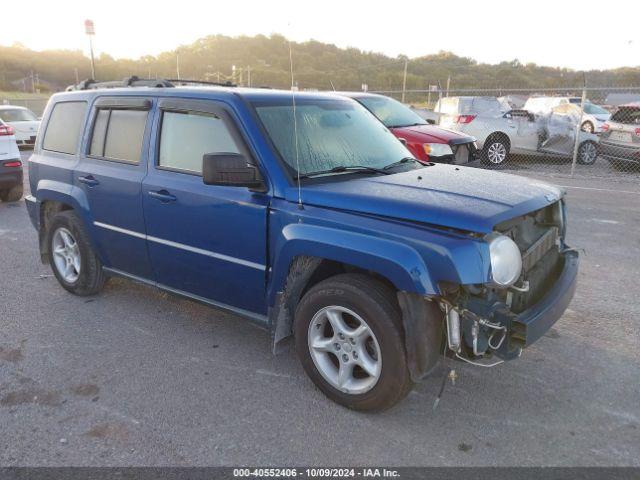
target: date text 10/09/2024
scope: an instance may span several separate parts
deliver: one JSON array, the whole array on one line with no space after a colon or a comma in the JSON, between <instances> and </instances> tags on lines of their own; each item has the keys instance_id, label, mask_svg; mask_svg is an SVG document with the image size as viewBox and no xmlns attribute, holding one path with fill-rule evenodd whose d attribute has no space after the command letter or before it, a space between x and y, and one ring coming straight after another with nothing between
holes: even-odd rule
<instances>
[{"instance_id":1,"label":"date text 10/09/2024","mask_svg":"<svg viewBox=\"0 0 640 480\"><path fill-rule=\"evenodd\" d=\"M399 478L400 474L397 470L382 468L363 468L359 469L349 468L307 468L303 469L291 468L241 468L233 470L233 477L254 477L263 478L267 477L278 478L306 477L309 478L354 478L358 477L369 478Z\"/></svg>"}]
</instances>

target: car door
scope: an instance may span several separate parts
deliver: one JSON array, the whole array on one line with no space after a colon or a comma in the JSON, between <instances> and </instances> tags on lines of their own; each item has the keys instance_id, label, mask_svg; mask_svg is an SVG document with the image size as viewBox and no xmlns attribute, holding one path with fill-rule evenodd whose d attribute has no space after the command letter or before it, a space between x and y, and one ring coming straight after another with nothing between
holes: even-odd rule
<instances>
[{"instance_id":1,"label":"car door","mask_svg":"<svg viewBox=\"0 0 640 480\"><path fill-rule=\"evenodd\" d=\"M574 148L576 131L580 118L579 108L574 105L565 102L560 105L553 108L548 118L546 126L546 138L542 143L539 150L545 153L557 155L568 156L572 154Z\"/></svg>"},{"instance_id":2,"label":"car door","mask_svg":"<svg viewBox=\"0 0 640 480\"><path fill-rule=\"evenodd\" d=\"M146 98L119 97L101 97L94 103L89 122L91 130L73 175L74 186L83 190L86 196L97 248L105 262L105 266L132 275L148 279L152 277L149 259L147 254L141 192L142 179L146 173L146 155L151 123L148 119L153 100Z\"/></svg>"},{"instance_id":3,"label":"car door","mask_svg":"<svg viewBox=\"0 0 640 480\"><path fill-rule=\"evenodd\" d=\"M149 253L156 281L163 287L209 302L255 314L262 317L266 314L265 296L267 213L269 198L267 194L240 187L205 185L202 179L202 156L208 153L241 153L248 158L253 158L243 139L232 114L219 102L198 100L164 99L159 102L159 114L154 131L155 144L148 174L143 183L143 200Z\"/></svg>"}]
</instances>

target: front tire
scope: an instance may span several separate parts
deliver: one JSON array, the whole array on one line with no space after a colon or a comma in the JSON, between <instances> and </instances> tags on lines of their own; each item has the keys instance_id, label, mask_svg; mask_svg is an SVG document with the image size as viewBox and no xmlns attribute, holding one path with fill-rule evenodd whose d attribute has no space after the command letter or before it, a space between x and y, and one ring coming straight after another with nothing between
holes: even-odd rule
<instances>
[{"instance_id":1,"label":"front tire","mask_svg":"<svg viewBox=\"0 0 640 480\"><path fill-rule=\"evenodd\" d=\"M84 296L96 294L102 289L105 281L105 275L103 271L101 262L95 254L91 246L88 235L81 220L74 211L69 210L58 213L54 216L48 229L46 238L50 265L58 281L65 289L74 294Z\"/></svg>"},{"instance_id":2,"label":"front tire","mask_svg":"<svg viewBox=\"0 0 640 480\"><path fill-rule=\"evenodd\" d=\"M23 185L21 184L6 190L0 191L0 199L5 202L14 202L18 201L22 198L23 194Z\"/></svg>"},{"instance_id":3,"label":"front tire","mask_svg":"<svg viewBox=\"0 0 640 480\"><path fill-rule=\"evenodd\" d=\"M362 274L342 274L320 282L306 293L296 309L294 324L296 351L306 373L321 391L332 400L346 407L363 411L380 411L390 408L404 398L412 388L405 352L401 315L393 290L381 282Z\"/></svg>"}]
</instances>

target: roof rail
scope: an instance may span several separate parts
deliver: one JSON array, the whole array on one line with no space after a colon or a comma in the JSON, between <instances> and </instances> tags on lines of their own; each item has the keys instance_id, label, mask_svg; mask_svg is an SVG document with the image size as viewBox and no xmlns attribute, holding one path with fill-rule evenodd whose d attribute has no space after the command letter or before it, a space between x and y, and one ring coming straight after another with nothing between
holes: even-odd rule
<instances>
[{"instance_id":1,"label":"roof rail","mask_svg":"<svg viewBox=\"0 0 640 480\"><path fill-rule=\"evenodd\" d=\"M141 79L136 76L132 76L126 78L121 81L116 81L98 82L93 79L87 79L76 85L72 85L66 88L66 91L84 90L106 88L138 87L165 88L175 87L170 81L161 79Z\"/></svg>"},{"instance_id":2,"label":"roof rail","mask_svg":"<svg viewBox=\"0 0 640 480\"><path fill-rule=\"evenodd\" d=\"M72 85L66 88L66 91L84 90L108 88L137 87L164 88L171 88L177 85L206 85L232 87L238 86L230 82L220 83L222 82L213 82L197 80L183 79L141 79L136 76L131 76L126 78L121 81L113 81L99 82L93 79L87 79L81 82L76 85Z\"/></svg>"},{"instance_id":3,"label":"roof rail","mask_svg":"<svg viewBox=\"0 0 640 480\"><path fill-rule=\"evenodd\" d=\"M165 81L173 83L174 85L179 84L189 85L193 84L198 85L198 84L203 85L222 86L227 87L237 87L237 85L229 81L225 82L215 82L198 80L186 79L168 79Z\"/></svg>"}]
</instances>

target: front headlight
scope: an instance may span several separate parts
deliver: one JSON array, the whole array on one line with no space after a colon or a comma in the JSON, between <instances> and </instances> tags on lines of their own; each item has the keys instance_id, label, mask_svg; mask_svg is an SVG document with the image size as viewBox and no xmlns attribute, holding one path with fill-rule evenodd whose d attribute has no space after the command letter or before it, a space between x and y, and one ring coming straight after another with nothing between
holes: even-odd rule
<instances>
[{"instance_id":1,"label":"front headlight","mask_svg":"<svg viewBox=\"0 0 640 480\"><path fill-rule=\"evenodd\" d=\"M522 259L520 251L515 242L510 238L506 236L498 234L492 234L487 238L489 246L492 282L499 286L504 287L513 285L520 276L522 269Z\"/></svg>"},{"instance_id":2,"label":"front headlight","mask_svg":"<svg viewBox=\"0 0 640 480\"><path fill-rule=\"evenodd\" d=\"M435 157L439 157L449 155L453 155L453 152L451 148L448 144L432 143L425 143L423 146L424 150L427 155Z\"/></svg>"}]
</instances>

